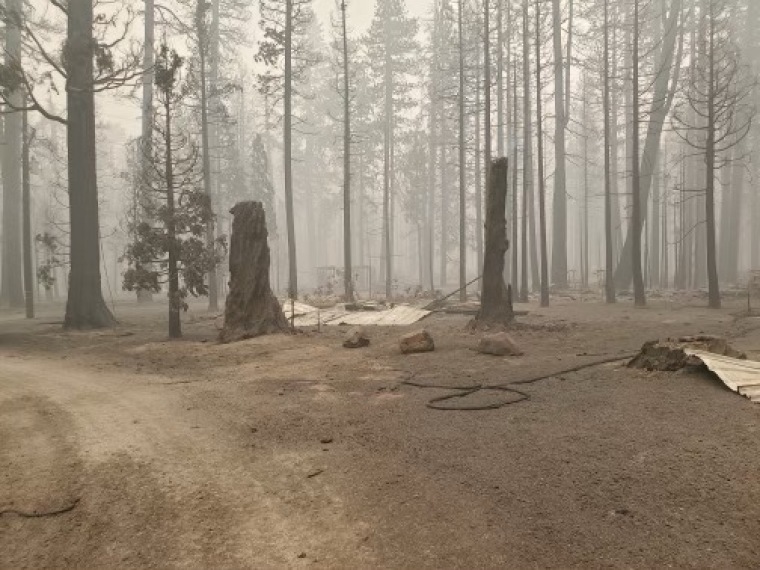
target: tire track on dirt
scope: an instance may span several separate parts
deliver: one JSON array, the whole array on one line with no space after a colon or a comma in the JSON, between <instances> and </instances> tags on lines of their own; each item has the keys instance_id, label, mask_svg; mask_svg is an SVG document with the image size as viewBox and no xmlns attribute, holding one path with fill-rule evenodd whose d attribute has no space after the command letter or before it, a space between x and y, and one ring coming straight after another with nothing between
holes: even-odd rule
<instances>
[{"instance_id":1,"label":"tire track on dirt","mask_svg":"<svg viewBox=\"0 0 760 570\"><path fill-rule=\"evenodd\" d=\"M111 565L258 567L287 567L307 562L297 557L300 552L318 550L326 535L338 547L353 544L355 538L348 525L343 533L324 527L325 515L315 516L287 504L290 492L272 493L278 482L272 479L272 466L263 469L262 463L270 458L291 485L294 479L288 468L301 462L285 449L281 459L253 456L238 436L224 429L218 420L189 405L180 388L161 385L165 378L104 374L38 360L3 358L0 362L0 413L1 442L3 465L12 464L13 481L34 481L21 497L81 498L81 502L65 521L36 521L32 524L10 515L1 524L11 525L8 544L0 544L16 567L44 566L56 557L56 566ZM0 499L11 505L21 504L10 496L20 488L16 483ZM333 518L340 519L340 500L335 496ZM39 542L32 539L43 527L49 529ZM34 478L41 470L50 473L49 478ZM24 440L36 443L23 448Z\"/></svg>"}]
</instances>

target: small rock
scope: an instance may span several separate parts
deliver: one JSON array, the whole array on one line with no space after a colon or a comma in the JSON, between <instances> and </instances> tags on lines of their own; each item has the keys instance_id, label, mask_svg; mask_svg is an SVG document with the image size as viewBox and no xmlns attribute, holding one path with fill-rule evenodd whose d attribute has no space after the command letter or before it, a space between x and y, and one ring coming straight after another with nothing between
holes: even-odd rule
<instances>
[{"instance_id":1,"label":"small rock","mask_svg":"<svg viewBox=\"0 0 760 570\"><path fill-rule=\"evenodd\" d=\"M353 349L366 347L370 345L370 340L365 330L361 328L351 328L348 332L343 343L343 347Z\"/></svg>"},{"instance_id":2,"label":"small rock","mask_svg":"<svg viewBox=\"0 0 760 570\"><path fill-rule=\"evenodd\" d=\"M297 557L300 559L305 559L307 556L305 552L300 552Z\"/></svg>"},{"instance_id":3,"label":"small rock","mask_svg":"<svg viewBox=\"0 0 760 570\"><path fill-rule=\"evenodd\" d=\"M322 474L324 471L323 469L315 469L307 474L307 478L313 478L318 476Z\"/></svg>"},{"instance_id":4,"label":"small rock","mask_svg":"<svg viewBox=\"0 0 760 570\"><path fill-rule=\"evenodd\" d=\"M331 437L325 437L320 440L320 443L325 444L329 444L333 442L333 438Z\"/></svg>"},{"instance_id":5,"label":"small rock","mask_svg":"<svg viewBox=\"0 0 760 570\"><path fill-rule=\"evenodd\" d=\"M505 332L501 332L493 334L485 335L479 341L477 349L479 353L501 356L521 356L523 353L509 334Z\"/></svg>"},{"instance_id":6,"label":"small rock","mask_svg":"<svg viewBox=\"0 0 760 570\"><path fill-rule=\"evenodd\" d=\"M405 354L431 352L435 350L433 338L427 330L424 329L405 335L401 338L400 345L401 352Z\"/></svg>"}]
</instances>

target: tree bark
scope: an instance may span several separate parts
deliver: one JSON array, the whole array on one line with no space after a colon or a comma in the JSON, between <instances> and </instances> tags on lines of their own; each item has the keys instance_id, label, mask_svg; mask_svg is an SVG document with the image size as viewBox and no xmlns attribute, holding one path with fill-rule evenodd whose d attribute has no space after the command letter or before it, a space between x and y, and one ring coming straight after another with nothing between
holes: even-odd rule
<instances>
[{"instance_id":1,"label":"tree bark","mask_svg":"<svg viewBox=\"0 0 760 570\"><path fill-rule=\"evenodd\" d=\"M641 243L643 218L642 201L641 182L639 156L640 123L639 114L640 101L639 86L639 41L640 37L639 0L634 0L634 29L631 47L632 57L632 122L633 126L632 139L632 215L631 226L633 230L632 261L632 270L634 286L634 298L636 306L642 306L646 305L646 300L641 261Z\"/></svg>"},{"instance_id":2,"label":"tree bark","mask_svg":"<svg viewBox=\"0 0 760 570\"><path fill-rule=\"evenodd\" d=\"M266 215L263 206L260 202L243 202L237 204L231 211L233 218L229 265L230 287L226 303L224 327L220 334L220 342L227 343L288 330L288 323L281 306L271 289L270 282L270 251L267 241Z\"/></svg>"},{"instance_id":3,"label":"tree bark","mask_svg":"<svg viewBox=\"0 0 760 570\"><path fill-rule=\"evenodd\" d=\"M541 62L541 46L540 35L541 19L540 0L537 0L535 9L536 27L536 40L535 44L536 58L536 95L537 129L538 177L539 199L539 224L541 280L540 285L540 303L543 308L549 306L549 285L547 239L545 192L543 132L543 116ZM567 248L563 241L562 247ZM565 197L563 192L562 201Z\"/></svg>"},{"instance_id":4,"label":"tree bark","mask_svg":"<svg viewBox=\"0 0 760 570\"><path fill-rule=\"evenodd\" d=\"M392 59L390 53L391 46L385 44L384 79L384 134L383 149L384 153L383 164L383 235L384 257L385 289L385 296L387 301L392 300L393 264L393 257L391 233L391 215L390 211L391 175L393 132L393 80ZM389 26L390 22L386 20L385 27Z\"/></svg>"},{"instance_id":5,"label":"tree bark","mask_svg":"<svg viewBox=\"0 0 760 570\"><path fill-rule=\"evenodd\" d=\"M707 54L709 70L707 101L707 127L706 164L706 190L705 203L706 225L706 249L709 304L710 308L721 308L721 299L717 266L715 201L716 142L716 107L717 91L724 88L716 85L715 36L715 20L712 12L713 6L711 3L708 21Z\"/></svg>"},{"instance_id":6,"label":"tree bark","mask_svg":"<svg viewBox=\"0 0 760 570\"><path fill-rule=\"evenodd\" d=\"M614 264L613 220L612 216L613 206L613 160L617 162L617 156L612 156L611 152L613 148L613 137L617 137L617 133L612 130L611 101L610 28L610 0L604 0L604 24L603 28L604 38L603 104L604 122L604 193L605 199L604 203L605 213L605 299L607 303L616 303L616 297L615 286L613 276Z\"/></svg>"},{"instance_id":7,"label":"tree bark","mask_svg":"<svg viewBox=\"0 0 760 570\"><path fill-rule=\"evenodd\" d=\"M555 94L554 98L555 108L555 162L553 208L552 282L558 287L567 288L567 208L566 185L566 154L565 131L566 125L565 112L565 91L562 38L562 22L560 0L552 0L553 24L554 71Z\"/></svg>"},{"instance_id":8,"label":"tree bark","mask_svg":"<svg viewBox=\"0 0 760 570\"><path fill-rule=\"evenodd\" d=\"M512 100L513 111L512 131L512 192L511 196L512 202L512 253L511 258L512 266L511 283L513 292L519 291L519 274L518 225L519 216L518 205L518 149L517 138L519 115L517 77L517 63L513 62L513 69Z\"/></svg>"},{"instance_id":9,"label":"tree bark","mask_svg":"<svg viewBox=\"0 0 760 570\"><path fill-rule=\"evenodd\" d=\"M297 299L298 293L297 257L294 209L292 158L292 45L293 23L293 0L285 0L285 59L284 120L283 124L284 128L283 138L284 144L284 170L285 192L286 219L288 246L288 258L289 278L288 293L291 300Z\"/></svg>"},{"instance_id":10,"label":"tree bark","mask_svg":"<svg viewBox=\"0 0 760 570\"><path fill-rule=\"evenodd\" d=\"M68 18L66 52L67 72L67 129L70 231L70 271L68 297L64 326L70 329L102 328L114 325L116 321L104 301L101 288L99 222L95 138L95 110L93 80L93 6L91 0L70 0L68 7Z\"/></svg>"},{"instance_id":11,"label":"tree bark","mask_svg":"<svg viewBox=\"0 0 760 570\"><path fill-rule=\"evenodd\" d=\"M533 212L529 208L533 191L532 137L532 121L530 100L531 96L530 85L530 53L528 15L529 11L528 0L523 0L523 75L523 190L521 255L521 273L520 302L528 302L529 295L528 274L528 248L533 246L534 236L529 240L529 231L534 232L533 224L528 221Z\"/></svg>"},{"instance_id":12,"label":"tree bark","mask_svg":"<svg viewBox=\"0 0 760 570\"><path fill-rule=\"evenodd\" d=\"M344 153L344 194L343 198L344 216L344 293L347 304L354 301L351 237L351 124L350 101L350 86L348 52L346 0L342 0L341 4L342 24L343 83L344 95L343 109L344 113L344 131L343 135Z\"/></svg>"},{"instance_id":13,"label":"tree bark","mask_svg":"<svg viewBox=\"0 0 760 570\"><path fill-rule=\"evenodd\" d=\"M4 148L2 152L3 203L2 244L2 274L0 284L0 301L3 305L17 308L24 307L24 298L21 215L22 205L21 149L22 145L22 118L20 113L12 113L5 116L4 133ZM21 0L8 0L5 32L5 64L11 66L21 65L21 36L20 23L23 17ZM10 95L11 102L18 107L23 106L23 96L20 88Z\"/></svg>"},{"instance_id":14,"label":"tree bark","mask_svg":"<svg viewBox=\"0 0 760 570\"><path fill-rule=\"evenodd\" d=\"M466 266L467 262L466 225L466 155L465 132L465 66L464 43L464 0L459 0L458 7L458 30L459 52L459 94L458 98L459 116L459 246L459 275L460 301L465 302L467 298L467 279Z\"/></svg>"},{"instance_id":15,"label":"tree bark","mask_svg":"<svg viewBox=\"0 0 760 570\"><path fill-rule=\"evenodd\" d=\"M171 97L167 95L164 103L165 125L164 137L165 145L165 161L166 205L167 209L166 224L168 243L168 261L169 309L168 313L169 337L175 339L182 337L180 309L182 301L180 297L179 286L179 255L176 231L176 210L175 187L173 170L172 125L172 118Z\"/></svg>"},{"instance_id":16,"label":"tree bark","mask_svg":"<svg viewBox=\"0 0 760 570\"><path fill-rule=\"evenodd\" d=\"M144 43L142 89L142 114L141 137L140 142L142 154L140 158L141 178L141 192L146 192L148 184L147 180L150 175L152 151L153 105L154 68L155 18L154 0L145 0L144 15ZM143 303L152 302L152 291L140 290L136 294L138 302ZM135 216L142 216L138 199L134 211Z\"/></svg>"},{"instance_id":17,"label":"tree bark","mask_svg":"<svg viewBox=\"0 0 760 570\"><path fill-rule=\"evenodd\" d=\"M35 315L34 284L34 267L32 251L33 247L32 242L30 175L30 151L31 137L29 132L27 112L22 112L22 135L23 139L22 150L22 196L23 240L23 260L26 319L33 319Z\"/></svg>"},{"instance_id":18,"label":"tree bark","mask_svg":"<svg viewBox=\"0 0 760 570\"><path fill-rule=\"evenodd\" d=\"M208 111L209 103L207 74L208 38L205 20L205 13L207 6L205 0L197 0L196 23L199 42L198 56L199 61L201 123L201 143L204 193L209 197L210 204L214 204L211 173L210 140ZM209 304L209 311L214 312L218 310L218 276L216 267L212 267L208 274ZM206 246L213 249L216 235L215 221L211 220L206 229Z\"/></svg>"},{"instance_id":19,"label":"tree bark","mask_svg":"<svg viewBox=\"0 0 760 570\"><path fill-rule=\"evenodd\" d=\"M514 318L509 291L504 280L505 255L509 247L505 216L508 168L508 159L500 158L490 164L489 188L486 196L485 252L481 306L475 320L476 324L497 325L508 325Z\"/></svg>"}]
</instances>

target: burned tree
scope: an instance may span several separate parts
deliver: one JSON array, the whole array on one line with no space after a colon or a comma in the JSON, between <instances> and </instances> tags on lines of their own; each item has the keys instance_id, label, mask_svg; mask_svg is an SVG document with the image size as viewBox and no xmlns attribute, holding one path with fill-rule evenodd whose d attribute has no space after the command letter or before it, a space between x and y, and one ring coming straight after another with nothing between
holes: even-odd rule
<instances>
[{"instance_id":1,"label":"burned tree","mask_svg":"<svg viewBox=\"0 0 760 570\"><path fill-rule=\"evenodd\" d=\"M226 303L224 327L220 334L220 340L225 343L288 330L288 324L279 302L272 292L270 284L270 251L267 240L268 234L264 208L261 202L243 202L237 204L231 211L233 218L229 265L230 275L229 293Z\"/></svg>"},{"instance_id":2,"label":"burned tree","mask_svg":"<svg viewBox=\"0 0 760 570\"><path fill-rule=\"evenodd\" d=\"M727 165L732 149L743 142L750 132L755 110L750 100L755 83L744 70L738 47L732 38L731 13L726 0L705 0L702 6L703 10L699 43L700 57L695 66L695 71L687 87L685 99L676 106L673 118L674 131L699 155L704 156L705 168L704 192L705 196L706 260L710 308L721 308L721 298L717 262L715 180L718 172Z\"/></svg>"},{"instance_id":3,"label":"burned tree","mask_svg":"<svg viewBox=\"0 0 760 570\"><path fill-rule=\"evenodd\" d=\"M481 308L475 319L475 325L506 325L513 320L513 313L510 293L504 281L505 256L509 246L507 235L505 211L506 205L508 162L506 158L501 158L492 162L490 167L489 186L486 199L485 248Z\"/></svg>"}]
</instances>

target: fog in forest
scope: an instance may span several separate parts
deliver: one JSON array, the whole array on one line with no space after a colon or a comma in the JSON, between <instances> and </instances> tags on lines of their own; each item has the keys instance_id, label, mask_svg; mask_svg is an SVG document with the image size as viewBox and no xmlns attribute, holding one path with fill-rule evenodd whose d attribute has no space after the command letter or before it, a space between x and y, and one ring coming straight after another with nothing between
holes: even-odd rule
<instances>
[{"instance_id":1,"label":"fog in forest","mask_svg":"<svg viewBox=\"0 0 760 570\"><path fill-rule=\"evenodd\" d=\"M312 294L397 298L458 289L480 276L484 251L484 225L489 161L508 157L506 215L509 244L504 274L516 302L541 291L544 304L557 289L603 290L609 302L629 291L643 305L648 290L709 289L711 306L720 304L720 289L745 285L760 265L756 195L757 5L743 0L679 0L612 2L593 0L458 1L357 3L326 0L117 3L82 7L82 14L53 2L4 2L2 286L2 303L15 307L24 305L24 283L38 299L80 298L98 308L69 304L71 322L109 321L107 304L130 295L149 296L166 288L168 245L156 232L166 224L166 166L170 163L183 174L174 189L184 197L173 216L182 220L175 236L195 258L178 260L181 298L204 296L216 308L226 291L225 261L233 204L253 199L264 203L268 223L273 288L277 294L295 297ZM76 45L92 28L93 44ZM31 247L29 268L24 263L24 246ZM197 202L209 199L208 213Z\"/></svg>"},{"instance_id":2,"label":"fog in forest","mask_svg":"<svg viewBox=\"0 0 760 570\"><path fill-rule=\"evenodd\" d=\"M760 550L760 311L760 0L0 0L0 568L756 568Z\"/></svg>"}]
</instances>

